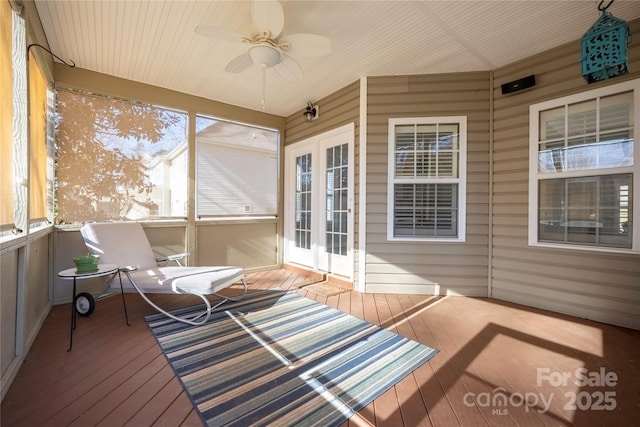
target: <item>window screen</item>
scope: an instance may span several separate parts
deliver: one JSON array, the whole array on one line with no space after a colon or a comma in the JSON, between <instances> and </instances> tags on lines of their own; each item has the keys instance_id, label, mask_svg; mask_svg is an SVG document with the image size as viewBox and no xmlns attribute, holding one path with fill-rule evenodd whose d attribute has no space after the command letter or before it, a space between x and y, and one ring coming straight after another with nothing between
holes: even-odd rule
<instances>
[{"instance_id":1,"label":"window screen","mask_svg":"<svg viewBox=\"0 0 640 427\"><path fill-rule=\"evenodd\" d=\"M187 130L188 117L186 113L151 105L58 89L57 98L56 127L56 192L58 211L56 221L60 223L113 220L149 220L167 218L186 218L187 212L188 151Z\"/></svg>"},{"instance_id":2,"label":"window screen","mask_svg":"<svg viewBox=\"0 0 640 427\"><path fill-rule=\"evenodd\" d=\"M276 216L277 210L279 135L277 131L224 121L209 117L197 116L196 149L196 213L198 218L237 216Z\"/></svg>"}]
</instances>

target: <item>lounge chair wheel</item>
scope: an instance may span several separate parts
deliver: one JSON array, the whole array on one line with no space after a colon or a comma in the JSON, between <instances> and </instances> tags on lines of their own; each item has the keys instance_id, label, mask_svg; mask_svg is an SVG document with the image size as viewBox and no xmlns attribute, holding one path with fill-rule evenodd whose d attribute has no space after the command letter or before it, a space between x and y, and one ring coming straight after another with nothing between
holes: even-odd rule
<instances>
[{"instance_id":1,"label":"lounge chair wheel","mask_svg":"<svg viewBox=\"0 0 640 427\"><path fill-rule=\"evenodd\" d=\"M78 294L75 298L74 303L76 312L82 316L89 316L94 311L95 307L95 301L92 295L88 293L83 293Z\"/></svg>"}]
</instances>

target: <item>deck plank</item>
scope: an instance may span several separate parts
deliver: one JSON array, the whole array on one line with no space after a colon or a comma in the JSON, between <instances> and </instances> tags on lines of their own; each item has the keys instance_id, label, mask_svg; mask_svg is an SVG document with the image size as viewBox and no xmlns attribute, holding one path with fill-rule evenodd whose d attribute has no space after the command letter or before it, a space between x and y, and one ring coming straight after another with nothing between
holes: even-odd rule
<instances>
[{"instance_id":1,"label":"deck plank","mask_svg":"<svg viewBox=\"0 0 640 427\"><path fill-rule=\"evenodd\" d=\"M610 426L633 426L640 417L638 402L640 391L640 332L486 298L444 297L383 294L362 294L355 291L325 296L304 288L318 276L288 269L278 269L247 274L250 292L277 288L292 291L438 349L439 353L344 423L343 427L380 426ZM118 294L99 301L92 316L78 319L72 352L67 352L70 322L70 304L53 307L1 405L2 426L47 425L108 425L201 426L202 422L143 318L155 311L136 294L126 294L126 302L131 326L125 324L121 298ZM496 413L492 407L464 404L467 394L492 393L501 386L510 393L537 393L554 397L549 411L544 412L512 404L505 413ZM558 386L536 383L536 368L543 368L556 373L572 372L583 367L591 373L601 369L618 374L616 387L578 387L572 382ZM572 410L566 408L565 393L593 393L614 390L617 407L614 411ZM152 300L167 309L191 305L198 300L180 295L151 295ZM242 287L236 285L232 291L238 293Z\"/></svg>"},{"instance_id":2,"label":"deck plank","mask_svg":"<svg viewBox=\"0 0 640 427\"><path fill-rule=\"evenodd\" d=\"M158 421L164 412L184 391L183 387L178 378L173 375L169 382L155 395L133 416L123 425L128 427L149 426Z\"/></svg>"},{"instance_id":3,"label":"deck plank","mask_svg":"<svg viewBox=\"0 0 640 427\"><path fill-rule=\"evenodd\" d=\"M84 423L78 424L78 427L85 425L95 425L107 427L124 425L136 415L140 408L146 406L151 399L158 391L163 389L175 376L172 368L165 363L163 367L140 385L137 381L132 384L127 384L127 388L122 390L122 394L130 393L135 387L135 391L128 396L122 403L116 406L98 423Z\"/></svg>"},{"instance_id":4,"label":"deck plank","mask_svg":"<svg viewBox=\"0 0 640 427\"><path fill-rule=\"evenodd\" d=\"M202 422L196 412L190 399L184 390L180 394L167 408L161 415L152 425L158 427L171 427L183 425L184 426L202 426ZM196 416L197 421L195 424L193 420L193 415Z\"/></svg>"}]
</instances>

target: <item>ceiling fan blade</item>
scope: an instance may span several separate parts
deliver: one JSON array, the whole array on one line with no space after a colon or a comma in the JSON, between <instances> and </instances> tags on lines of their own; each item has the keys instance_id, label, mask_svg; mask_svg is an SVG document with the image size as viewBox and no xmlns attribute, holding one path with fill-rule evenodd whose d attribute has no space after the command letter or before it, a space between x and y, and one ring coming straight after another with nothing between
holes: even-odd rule
<instances>
[{"instance_id":1,"label":"ceiling fan blade","mask_svg":"<svg viewBox=\"0 0 640 427\"><path fill-rule=\"evenodd\" d=\"M282 61L272 67L278 74L286 80L292 82L298 79L302 78L303 74L302 70L298 63L290 56L286 54L282 53Z\"/></svg>"},{"instance_id":2,"label":"ceiling fan blade","mask_svg":"<svg viewBox=\"0 0 640 427\"><path fill-rule=\"evenodd\" d=\"M243 71L248 68L254 64L251 58L248 53L244 53L230 61L225 68L225 71L233 73L238 73Z\"/></svg>"},{"instance_id":3,"label":"ceiling fan blade","mask_svg":"<svg viewBox=\"0 0 640 427\"><path fill-rule=\"evenodd\" d=\"M199 34L214 38L214 39L228 41L237 42L241 42L245 36L241 33L231 30L219 27L212 26L206 25L199 25L195 27L195 32Z\"/></svg>"},{"instance_id":4,"label":"ceiling fan blade","mask_svg":"<svg viewBox=\"0 0 640 427\"><path fill-rule=\"evenodd\" d=\"M271 38L276 38L282 31L284 24L284 12L280 3L275 0L254 0L251 12L253 22L259 31L262 30L269 30L271 33Z\"/></svg>"},{"instance_id":5,"label":"ceiling fan blade","mask_svg":"<svg viewBox=\"0 0 640 427\"><path fill-rule=\"evenodd\" d=\"M290 47L286 52L293 56L308 57L325 56L330 54L332 49L331 44L331 40L327 37L315 34L310 34L303 33L299 34L291 34L280 39L280 42L286 42L290 43Z\"/></svg>"}]
</instances>

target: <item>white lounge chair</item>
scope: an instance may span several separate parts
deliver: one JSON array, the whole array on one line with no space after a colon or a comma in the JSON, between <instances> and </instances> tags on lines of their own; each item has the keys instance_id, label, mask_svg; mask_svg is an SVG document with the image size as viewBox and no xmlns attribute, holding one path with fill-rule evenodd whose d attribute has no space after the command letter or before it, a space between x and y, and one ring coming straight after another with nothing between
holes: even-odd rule
<instances>
[{"instance_id":1,"label":"white lounge chair","mask_svg":"<svg viewBox=\"0 0 640 427\"><path fill-rule=\"evenodd\" d=\"M182 266L177 257L169 257L167 261L175 261L178 266L159 266L142 226L135 222L115 222L111 223L92 223L84 225L80 231L87 247L91 253L100 256L100 264L116 264L127 279L121 279L122 285L115 280L109 281L107 290L137 292L151 305L157 310L174 319L192 325L202 325L208 320L212 309L229 300L238 301L247 293L247 286L242 268L231 266L208 266L200 267ZM200 314L187 318L176 316L162 309L150 300L144 293L167 293L188 294L199 296L206 306ZM238 282L242 283L244 289L240 296L223 296L218 292ZM206 295L216 295L222 299L217 304L212 305Z\"/></svg>"}]
</instances>

